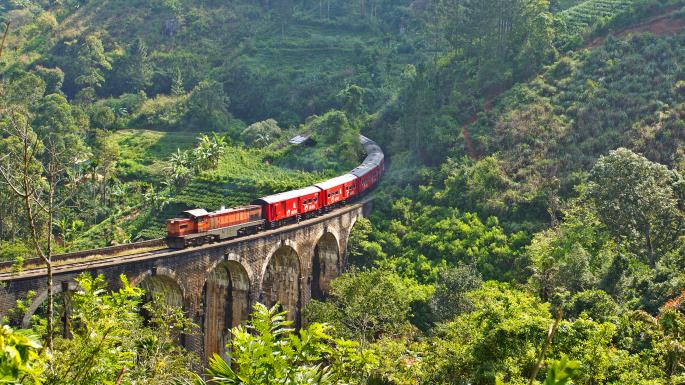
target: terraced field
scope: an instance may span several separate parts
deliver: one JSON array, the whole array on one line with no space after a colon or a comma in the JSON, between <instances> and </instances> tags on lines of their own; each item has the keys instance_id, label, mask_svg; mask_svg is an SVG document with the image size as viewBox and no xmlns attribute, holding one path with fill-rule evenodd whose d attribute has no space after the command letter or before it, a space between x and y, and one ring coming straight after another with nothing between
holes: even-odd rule
<instances>
[{"instance_id":1,"label":"terraced field","mask_svg":"<svg viewBox=\"0 0 685 385\"><path fill-rule=\"evenodd\" d=\"M134 231L138 236L148 239L162 237L165 232L165 220L177 216L183 211L190 208L204 208L208 210L216 210L222 206L230 207L248 204L253 200L260 196L310 185L331 176L323 173L312 173L282 168L270 164L266 157L269 153L264 150L230 147L223 157L217 169L205 172L197 176L186 186L173 196L166 206L156 214L139 218L132 225Z\"/></svg>"},{"instance_id":2,"label":"terraced field","mask_svg":"<svg viewBox=\"0 0 685 385\"><path fill-rule=\"evenodd\" d=\"M569 32L573 31L578 33L582 33L586 31L601 19L611 19L623 12L627 11L634 4L634 0L588 0L567 9L559 13L558 17L566 22Z\"/></svg>"},{"instance_id":3,"label":"terraced field","mask_svg":"<svg viewBox=\"0 0 685 385\"><path fill-rule=\"evenodd\" d=\"M553 13L558 13L584 2L586 0L559 0L555 2L550 2L550 7Z\"/></svg>"}]
</instances>

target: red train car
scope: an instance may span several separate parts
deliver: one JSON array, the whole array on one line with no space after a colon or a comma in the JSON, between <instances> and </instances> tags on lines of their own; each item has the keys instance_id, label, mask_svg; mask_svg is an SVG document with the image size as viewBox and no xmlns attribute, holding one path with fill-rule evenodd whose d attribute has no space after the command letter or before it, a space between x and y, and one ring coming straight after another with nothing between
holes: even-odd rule
<instances>
[{"instance_id":1,"label":"red train car","mask_svg":"<svg viewBox=\"0 0 685 385\"><path fill-rule=\"evenodd\" d=\"M254 205L227 209L223 208L217 211L209 212L203 209L186 210L184 218L175 218L167 221L167 245L171 248L183 248L187 246L219 241L258 231L263 227L265 221L261 217L262 207Z\"/></svg>"},{"instance_id":2,"label":"red train car","mask_svg":"<svg viewBox=\"0 0 685 385\"><path fill-rule=\"evenodd\" d=\"M346 201L357 195L357 177L351 174L347 174L313 185L321 189L320 198L324 207L328 209L336 205Z\"/></svg>"},{"instance_id":3,"label":"red train car","mask_svg":"<svg viewBox=\"0 0 685 385\"><path fill-rule=\"evenodd\" d=\"M290 219L299 219L304 216L309 216L319 212L323 206L320 197L321 189L311 186L302 189L290 191L260 198L254 201L253 204L262 206L262 216L271 227L277 226Z\"/></svg>"},{"instance_id":4,"label":"red train car","mask_svg":"<svg viewBox=\"0 0 685 385\"><path fill-rule=\"evenodd\" d=\"M357 185L357 193L361 194L375 186L380 179L384 170L384 161L382 153L374 153L369 155L361 165L351 171L350 174L354 175L358 178Z\"/></svg>"},{"instance_id":5,"label":"red train car","mask_svg":"<svg viewBox=\"0 0 685 385\"><path fill-rule=\"evenodd\" d=\"M322 182L310 187L268 196L255 200L252 206L241 207L208 212L203 209L198 209L185 211L185 218L177 218L167 221L167 244L172 248L182 248L227 239L261 230L266 227L276 227L286 222L321 214L324 209L329 210L347 201L368 191L378 183L384 171L384 155L379 146L373 141L360 135L360 140L367 154L362 164L345 175Z\"/></svg>"}]
</instances>

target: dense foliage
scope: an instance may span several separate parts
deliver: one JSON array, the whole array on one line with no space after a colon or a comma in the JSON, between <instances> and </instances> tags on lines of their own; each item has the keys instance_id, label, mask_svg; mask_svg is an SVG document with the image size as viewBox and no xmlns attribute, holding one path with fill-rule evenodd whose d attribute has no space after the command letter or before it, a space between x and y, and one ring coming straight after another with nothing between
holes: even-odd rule
<instances>
[{"instance_id":1,"label":"dense foliage","mask_svg":"<svg viewBox=\"0 0 685 385\"><path fill-rule=\"evenodd\" d=\"M256 303L253 315L247 326L240 326L232 330L233 339L230 345L231 351L231 363L226 362L222 357L215 355L209 363L207 384L231 385L292 384L340 384L365 383L377 361L374 352L360 347L356 342L335 338L328 334L330 327L325 324L314 323L296 332L286 320L285 313L279 313L276 307L269 309L263 305ZM197 380L196 384L205 384L203 380Z\"/></svg>"},{"instance_id":2,"label":"dense foliage","mask_svg":"<svg viewBox=\"0 0 685 385\"><path fill-rule=\"evenodd\" d=\"M3 327L0 337L0 383L113 383L120 374L122 383L317 384L352 383L380 385L429 384L679 384L685 380L685 173L685 56L682 0L339 1L151 1L0 1L0 33L9 23L7 45L0 60L0 214L0 234L0 258L17 261L40 252L48 258L56 252L162 236L164 220L189 207L215 208L246 203L258 195L303 186L350 169L360 161L359 132L379 141L388 157L387 173L375 195L373 215L355 224L346 250L350 268L331 283L327 299L307 303L302 330L294 331L281 312L257 304L249 325L233 329L228 356L212 358L203 379L190 372L195 359L174 342L193 327L180 312L162 309L124 281L122 290L108 293L101 278L81 277L68 322L56 320L54 328L66 332L43 345L36 336L47 336L48 321L38 316L31 331ZM295 134L309 138L305 145L288 145Z\"/></svg>"}]
</instances>

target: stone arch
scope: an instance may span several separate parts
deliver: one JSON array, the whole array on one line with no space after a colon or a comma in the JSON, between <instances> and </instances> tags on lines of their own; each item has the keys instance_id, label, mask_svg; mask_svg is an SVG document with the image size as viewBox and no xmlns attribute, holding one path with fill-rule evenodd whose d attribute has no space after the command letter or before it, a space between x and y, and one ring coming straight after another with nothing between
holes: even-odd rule
<instances>
[{"instance_id":1,"label":"stone arch","mask_svg":"<svg viewBox=\"0 0 685 385\"><path fill-rule=\"evenodd\" d=\"M173 306L181 309L185 309L183 286L177 280L174 274L165 273L159 269L148 273L136 280L135 286L139 287L145 291L145 296L146 300L154 300L158 297L164 306Z\"/></svg>"},{"instance_id":2,"label":"stone arch","mask_svg":"<svg viewBox=\"0 0 685 385\"><path fill-rule=\"evenodd\" d=\"M283 310L287 311L287 318L299 325L300 309L301 306L300 283L302 275L302 268L298 254L293 247L287 245L283 245L274 251L268 260L264 270L261 287L260 301L269 307L278 303L282 306Z\"/></svg>"},{"instance_id":3,"label":"stone arch","mask_svg":"<svg viewBox=\"0 0 685 385\"><path fill-rule=\"evenodd\" d=\"M340 256L340 261L341 271L347 268L349 256L348 252L349 244L350 237L353 230L358 221L359 217L361 217L361 214L351 216L350 224L344 228L343 234L343 238L339 238L339 245L341 251Z\"/></svg>"},{"instance_id":4,"label":"stone arch","mask_svg":"<svg viewBox=\"0 0 685 385\"><path fill-rule=\"evenodd\" d=\"M230 339L230 329L246 322L248 318L250 309L250 278L248 272L243 265L234 260L227 260L218 264L209 272L203 288L202 299L204 341L205 357L210 358L214 353L226 356L226 346Z\"/></svg>"},{"instance_id":5,"label":"stone arch","mask_svg":"<svg viewBox=\"0 0 685 385\"><path fill-rule=\"evenodd\" d=\"M21 327L26 329L31 327L31 318L38 310L47 300L48 296L48 292L46 288L33 298L31 304L28 308L21 321ZM53 285L53 298L58 297L62 292L62 285Z\"/></svg>"},{"instance_id":6,"label":"stone arch","mask_svg":"<svg viewBox=\"0 0 685 385\"><path fill-rule=\"evenodd\" d=\"M321 300L328 294L330 287L330 283L339 273L341 269L341 263L339 243L335 235L330 232L325 232L319 239L316 244L313 257L312 264L311 298Z\"/></svg>"}]
</instances>

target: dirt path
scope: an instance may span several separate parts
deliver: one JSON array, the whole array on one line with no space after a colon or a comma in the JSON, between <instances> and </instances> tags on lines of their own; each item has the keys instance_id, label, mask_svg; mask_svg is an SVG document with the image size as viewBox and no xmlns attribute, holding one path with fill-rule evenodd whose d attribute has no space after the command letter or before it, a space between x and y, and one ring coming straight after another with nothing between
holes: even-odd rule
<instances>
[{"instance_id":1,"label":"dirt path","mask_svg":"<svg viewBox=\"0 0 685 385\"><path fill-rule=\"evenodd\" d=\"M461 132L465 142L465 147L466 153L469 158L473 160L478 160L479 156L473 141L468 132L467 127L474 123L477 120L479 111L470 116L468 120L461 126ZM487 92L486 97L483 108L483 111L487 113L491 112L493 107L492 103L494 99L498 97L506 88L506 87L501 86L491 91Z\"/></svg>"},{"instance_id":2,"label":"dirt path","mask_svg":"<svg viewBox=\"0 0 685 385\"><path fill-rule=\"evenodd\" d=\"M624 37L633 34L647 33L648 32L657 35L671 35L680 32L685 26L685 20L682 18L672 18L672 13L678 9L673 7L662 10L662 12L651 19L643 23L623 29L619 31L610 34L611 36L618 37ZM584 47L591 49L603 43L607 36L596 37Z\"/></svg>"}]
</instances>

